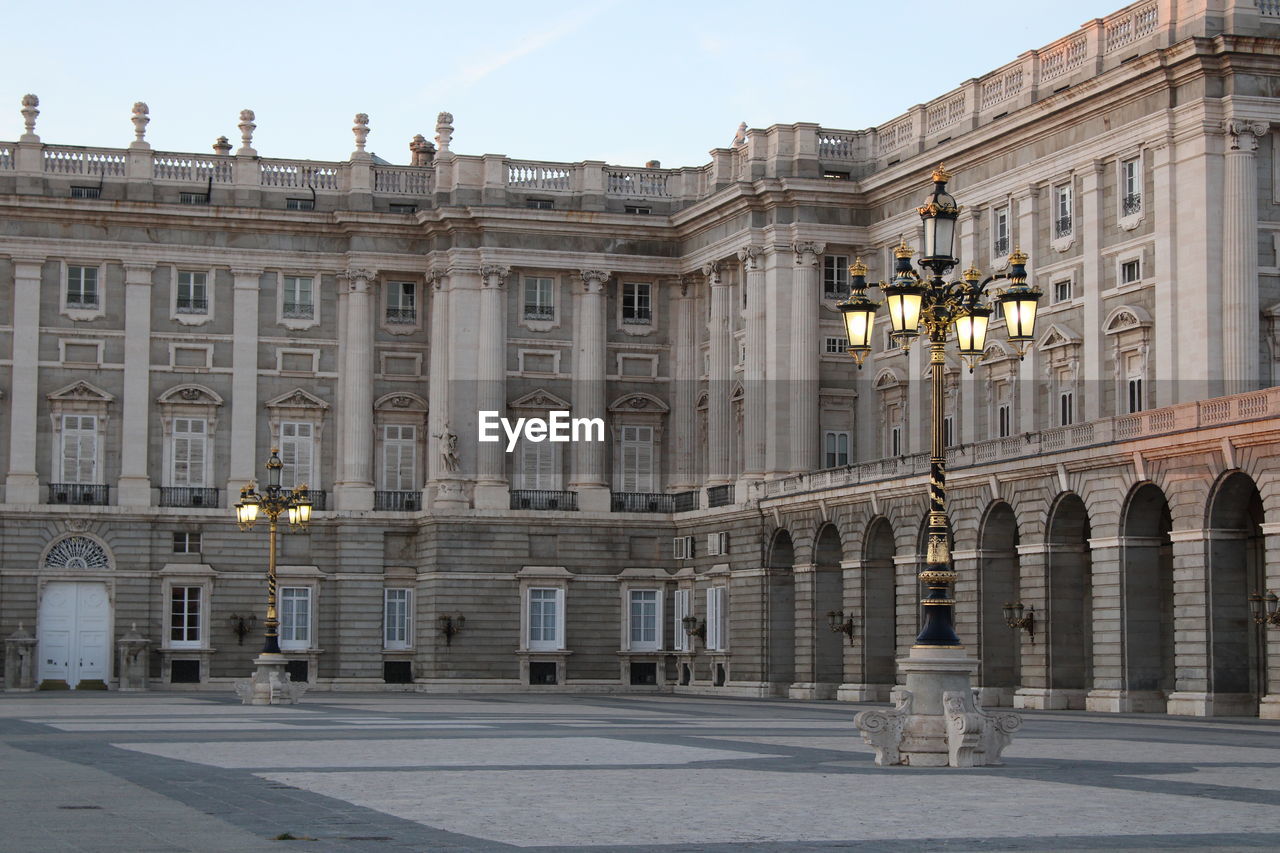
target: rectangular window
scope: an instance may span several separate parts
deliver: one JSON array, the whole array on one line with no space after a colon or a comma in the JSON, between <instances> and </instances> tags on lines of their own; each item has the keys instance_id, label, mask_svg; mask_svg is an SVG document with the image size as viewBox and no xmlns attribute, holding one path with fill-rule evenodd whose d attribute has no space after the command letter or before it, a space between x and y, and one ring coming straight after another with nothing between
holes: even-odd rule
<instances>
[{"instance_id":1,"label":"rectangular window","mask_svg":"<svg viewBox=\"0 0 1280 853\"><path fill-rule=\"evenodd\" d=\"M553 279L549 277L525 277L524 282L524 318L536 320L555 320L555 310L553 288Z\"/></svg>"},{"instance_id":2,"label":"rectangular window","mask_svg":"<svg viewBox=\"0 0 1280 853\"><path fill-rule=\"evenodd\" d=\"M383 489L390 491L412 491L416 489L416 427L412 425L384 425L383 430Z\"/></svg>"},{"instance_id":3,"label":"rectangular window","mask_svg":"<svg viewBox=\"0 0 1280 853\"><path fill-rule=\"evenodd\" d=\"M1010 211L1008 205L995 209L992 223L993 255L997 257L1002 257L1010 254Z\"/></svg>"},{"instance_id":4,"label":"rectangular window","mask_svg":"<svg viewBox=\"0 0 1280 853\"><path fill-rule=\"evenodd\" d=\"M311 644L312 591L310 587L280 587L279 592L279 640L281 648L287 650L301 650L310 648Z\"/></svg>"},{"instance_id":5,"label":"rectangular window","mask_svg":"<svg viewBox=\"0 0 1280 853\"><path fill-rule=\"evenodd\" d=\"M526 199L526 206L528 209L543 210L549 210L554 209L554 201L551 199Z\"/></svg>"},{"instance_id":6,"label":"rectangular window","mask_svg":"<svg viewBox=\"0 0 1280 853\"><path fill-rule=\"evenodd\" d=\"M903 455L902 437L902 430L900 426L893 426L890 430L890 438L889 455L893 457L898 457Z\"/></svg>"},{"instance_id":7,"label":"rectangular window","mask_svg":"<svg viewBox=\"0 0 1280 853\"><path fill-rule=\"evenodd\" d=\"M712 587L706 590L706 623L707 627L706 644L707 650L723 650L726 646L726 638L725 587Z\"/></svg>"},{"instance_id":8,"label":"rectangular window","mask_svg":"<svg viewBox=\"0 0 1280 853\"><path fill-rule=\"evenodd\" d=\"M1138 282L1141 278L1141 263L1137 259L1128 261L1122 263L1120 269L1120 285Z\"/></svg>"},{"instance_id":9,"label":"rectangular window","mask_svg":"<svg viewBox=\"0 0 1280 853\"><path fill-rule=\"evenodd\" d=\"M180 271L177 274L176 312L190 314L203 314L208 313L207 273L195 271Z\"/></svg>"},{"instance_id":10,"label":"rectangular window","mask_svg":"<svg viewBox=\"0 0 1280 853\"><path fill-rule=\"evenodd\" d=\"M312 277L284 276L282 280L283 289L282 310L282 317L288 319L310 319L314 318L313 281Z\"/></svg>"},{"instance_id":11,"label":"rectangular window","mask_svg":"<svg viewBox=\"0 0 1280 853\"><path fill-rule=\"evenodd\" d=\"M393 214L410 215L415 214L418 208L416 204L408 203L389 203L389 212Z\"/></svg>"},{"instance_id":12,"label":"rectangular window","mask_svg":"<svg viewBox=\"0 0 1280 853\"><path fill-rule=\"evenodd\" d=\"M945 415L943 419L943 448L955 446L955 439L954 416L950 415Z\"/></svg>"},{"instance_id":13,"label":"rectangular window","mask_svg":"<svg viewBox=\"0 0 1280 853\"><path fill-rule=\"evenodd\" d=\"M98 268L83 266L69 266L67 268L66 303L68 308L97 308L99 304L98 275Z\"/></svg>"},{"instance_id":14,"label":"rectangular window","mask_svg":"<svg viewBox=\"0 0 1280 853\"><path fill-rule=\"evenodd\" d=\"M563 648L563 588L529 588L528 593L528 648L535 651L558 650Z\"/></svg>"},{"instance_id":15,"label":"rectangular window","mask_svg":"<svg viewBox=\"0 0 1280 853\"><path fill-rule=\"evenodd\" d=\"M174 532L172 535L172 552L176 554L199 554L201 550L201 533L197 532Z\"/></svg>"},{"instance_id":16,"label":"rectangular window","mask_svg":"<svg viewBox=\"0 0 1280 853\"><path fill-rule=\"evenodd\" d=\"M719 556L728 552L727 543L727 531L720 531L707 534L707 556Z\"/></svg>"},{"instance_id":17,"label":"rectangular window","mask_svg":"<svg viewBox=\"0 0 1280 853\"><path fill-rule=\"evenodd\" d=\"M823 297L830 299L842 299L848 296L849 290L849 256L837 255L823 255Z\"/></svg>"},{"instance_id":18,"label":"rectangular window","mask_svg":"<svg viewBox=\"0 0 1280 853\"><path fill-rule=\"evenodd\" d=\"M689 637L684 624L684 619L691 614L690 603L690 590L686 589L675 590L672 626L673 628L674 648L678 651L685 651L689 649Z\"/></svg>"},{"instance_id":19,"label":"rectangular window","mask_svg":"<svg viewBox=\"0 0 1280 853\"><path fill-rule=\"evenodd\" d=\"M997 406L997 436L1002 438L1011 436L1012 424L1011 418L1012 412L1010 404L1004 403Z\"/></svg>"},{"instance_id":20,"label":"rectangular window","mask_svg":"<svg viewBox=\"0 0 1280 853\"><path fill-rule=\"evenodd\" d=\"M1073 222L1072 187L1069 183L1054 188L1054 231L1055 239L1072 235Z\"/></svg>"},{"instance_id":21,"label":"rectangular window","mask_svg":"<svg viewBox=\"0 0 1280 853\"><path fill-rule=\"evenodd\" d=\"M411 647L411 612L412 590L403 588L386 588L384 592L384 648L395 650L407 649Z\"/></svg>"},{"instance_id":22,"label":"rectangular window","mask_svg":"<svg viewBox=\"0 0 1280 853\"><path fill-rule=\"evenodd\" d=\"M630 646L631 650L656 650L661 648L659 601L659 594L657 590L630 590L629 612Z\"/></svg>"},{"instance_id":23,"label":"rectangular window","mask_svg":"<svg viewBox=\"0 0 1280 853\"><path fill-rule=\"evenodd\" d=\"M74 199L97 199L101 197L101 188L97 186L72 186L70 192L70 197Z\"/></svg>"},{"instance_id":24,"label":"rectangular window","mask_svg":"<svg viewBox=\"0 0 1280 853\"><path fill-rule=\"evenodd\" d=\"M520 471L521 489L558 490L560 486L558 456L555 445L545 441L537 442L522 439L520 450Z\"/></svg>"},{"instance_id":25,"label":"rectangular window","mask_svg":"<svg viewBox=\"0 0 1280 853\"><path fill-rule=\"evenodd\" d=\"M673 538L673 559L691 559L693 556L693 536L678 536Z\"/></svg>"},{"instance_id":26,"label":"rectangular window","mask_svg":"<svg viewBox=\"0 0 1280 853\"><path fill-rule=\"evenodd\" d=\"M96 416L88 415L64 415L62 421L61 450L62 478L61 482L73 484L98 484L98 478L96 453L97 445Z\"/></svg>"},{"instance_id":27,"label":"rectangular window","mask_svg":"<svg viewBox=\"0 0 1280 853\"><path fill-rule=\"evenodd\" d=\"M280 424L280 456L283 466L281 473L281 486L288 490L304 484L312 488L316 486L313 476L313 462L314 456L313 437L314 429L312 423L284 422Z\"/></svg>"},{"instance_id":28,"label":"rectangular window","mask_svg":"<svg viewBox=\"0 0 1280 853\"><path fill-rule=\"evenodd\" d=\"M1139 213L1142 209L1142 197L1141 176L1139 170L1139 160L1135 158L1121 162L1121 212L1124 217Z\"/></svg>"},{"instance_id":29,"label":"rectangular window","mask_svg":"<svg viewBox=\"0 0 1280 853\"><path fill-rule=\"evenodd\" d=\"M206 423L205 419L189 418L174 418L172 426L171 449L172 462L171 471L171 485L175 487L204 487L206 483Z\"/></svg>"},{"instance_id":30,"label":"rectangular window","mask_svg":"<svg viewBox=\"0 0 1280 853\"><path fill-rule=\"evenodd\" d=\"M313 211L315 208L315 203L313 199L307 198L286 198L286 209L294 211Z\"/></svg>"},{"instance_id":31,"label":"rectangular window","mask_svg":"<svg viewBox=\"0 0 1280 853\"><path fill-rule=\"evenodd\" d=\"M650 215L652 212L652 208L641 206L627 205L623 207L626 214L639 215Z\"/></svg>"},{"instance_id":32,"label":"rectangular window","mask_svg":"<svg viewBox=\"0 0 1280 853\"><path fill-rule=\"evenodd\" d=\"M824 352L827 354L845 354L848 350L848 340L843 337L826 337L824 344Z\"/></svg>"},{"instance_id":33,"label":"rectangular window","mask_svg":"<svg viewBox=\"0 0 1280 853\"><path fill-rule=\"evenodd\" d=\"M1059 421L1058 425L1063 426L1072 425L1074 416L1074 396L1072 391L1065 391L1059 393L1059 404L1058 409Z\"/></svg>"},{"instance_id":34,"label":"rectangular window","mask_svg":"<svg viewBox=\"0 0 1280 853\"><path fill-rule=\"evenodd\" d=\"M387 322L393 324L416 324L416 286L414 282L398 281L388 281L386 285L387 296L386 313Z\"/></svg>"},{"instance_id":35,"label":"rectangular window","mask_svg":"<svg viewBox=\"0 0 1280 853\"><path fill-rule=\"evenodd\" d=\"M621 492L650 492L654 491L653 462L653 433L651 426L623 426L621 432L621 463L622 475Z\"/></svg>"},{"instance_id":36,"label":"rectangular window","mask_svg":"<svg viewBox=\"0 0 1280 853\"><path fill-rule=\"evenodd\" d=\"M1069 278L1053 282L1052 287L1052 302L1055 304L1072 300L1072 279Z\"/></svg>"},{"instance_id":37,"label":"rectangular window","mask_svg":"<svg viewBox=\"0 0 1280 853\"><path fill-rule=\"evenodd\" d=\"M187 205L208 205L210 202L210 197L208 193L179 192L179 203Z\"/></svg>"},{"instance_id":38,"label":"rectangular window","mask_svg":"<svg viewBox=\"0 0 1280 853\"><path fill-rule=\"evenodd\" d=\"M1143 379L1135 377L1127 379L1127 402L1128 406L1127 410L1130 414L1144 411Z\"/></svg>"},{"instance_id":39,"label":"rectangular window","mask_svg":"<svg viewBox=\"0 0 1280 853\"><path fill-rule=\"evenodd\" d=\"M849 465L849 433L845 431L826 431L824 441L824 454L825 468L832 468Z\"/></svg>"},{"instance_id":40,"label":"rectangular window","mask_svg":"<svg viewBox=\"0 0 1280 853\"><path fill-rule=\"evenodd\" d=\"M194 648L200 646L201 616L201 586L175 586L171 588L170 631L169 646L175 648Z\"/></svg>"},{"instance_id":41,"label":"rectangular window","mask_svg":"<svg viewBox=\"0 0 1280 853\"><path fill-rule=\"evenodd\" d=\"M644 325L652 322L651 287L650 283L624 282L622 296L622 319L624 323Z\"/></svg>"}]
</instances>

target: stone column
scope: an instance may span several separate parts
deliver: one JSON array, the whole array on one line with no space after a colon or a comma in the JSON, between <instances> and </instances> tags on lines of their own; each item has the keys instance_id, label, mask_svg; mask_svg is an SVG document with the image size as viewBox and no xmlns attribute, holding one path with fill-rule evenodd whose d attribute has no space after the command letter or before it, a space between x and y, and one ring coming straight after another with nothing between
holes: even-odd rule
<instances>
[{"instance_id":1,"label":"stone column","mask_svg":"<svg viewBox=\"0 0 1280 853\"><path fill-rule=\"evenodd\" d=\"M227 506L233 505L239 496L239 490L247 481L257 478L259 463L265 459L256 443L259 407L258 388L258 313L259 287L262 269L233 268L233 323L231 425L230 457Z\"/></svg>"},{"instance_id":2,"label":"stone column","mask_svg":"<svg viewBox=\"0 0 1280 853\"><path fill-rule=\"evenodd\" d=\"M1255 630L1265 631L1263 642L1266 666L1264 675L1265 684L1259 686L1262 696L1258 715L1263 719L1280 720L1280 629L1255 626ZM1280 591L1280 522L1272 521L1263 524L1261 528L1264 539L1264 569L1263 588Z\"/></svg>"},{"instance_id":3,"label":"stone column","mask_svg":"<svg viewBox=\"0 0 1280 853\"><path fill-rule=\"evenodd\" d=\"M1086 710L1093 711L1126 712L1130 710L1124 678L1123 587L1122 537L1102 537L1087 540L1091 551L1094 676L1093 684L1086 697Z\"/></svg>"},{"instance_id":4,"label":"stone column","mask_svg":"<svg viewBox=\"0 0 1280 853\"><path fill-rule=\"evenodd\" d=\"M766 334L764 297L765 279L760 247L748 245L737 253L745 272L743 285L746 296L744 387L744 417L743 421L744 469L742 476L743 481L759 481L765 470L765 425L767 414L766 392L765 341Z\"/></svg>"},{"instance_id":5,"label":"stone column","mask_svg":"<svg viewBox=\"0 0 1280 853\"><path fill-rule=\"evenodd\" d=\"M816 643L817 569L816 563L794 564L792 570L794 581L794 681L788 688L788 698L805 699L831 698L817 695L816 659L817 655Z\"/></svg>"},{"instance_id":6,"label":"stone column","mask_svg":"<svg viewBox=\"0 0 1280 853\"><path fill-rule=\"evenodd\" d=\"M456 444L456 434L449 425L450 403L449 293L449 275L443 270L433 270L429 278L431 294L431 321L429 377L429 408L428 497L433 508L447 511L466 507L466 500L460 485L456 452L451 452L449 444Z\"/></svg>"},{"instance_id":7,"label":"stone column","mask_svg":"<svg viewBox=\"0 0 1280 853\"><path fill-rule=\"evenodd\" d=\"M732 338L731 329L732 291L717 261L703 266L703 271L710 285L710 318L708 322L710 367L708 379L708 422L707 449L708 455L707 486L722 485L733 481L729 458L731 413L729 401L729 392L732 379Z\"/></svg>"},{"instance_id":8,"label":"stone column","mask_svg":"<svg viewBox=\"0 0 1280 853\"><path fill-rule=\"evenodd\" d=\"M678 283L677 296L674 302L674 314L671 368L674 386L672 397L671 426L672 434L671 485L673 490L685 491L697 488L696 475L697 447L696 402L699 369L698 358L696 311L697 303L694 294L695 280L694 276L685 276Z\"/></svg>"},{"instance_id":9,"label":"stone column","mask_svg":"<svg viewBox=\"0 0 1280 853\"><path fill-rule=\"evenodd\" d=\"M371 286L376 273L367 269L351 269L338 277L347 294L344 335L346 343L343 354L341 382L344 413L338 481L335 485L336 508L344 510L371 510L373 506L373 480L372 476L373 430L372 392L373 368L371 301Z\"/></svg>"},{"instance_id":10,"label":"stone column","mask_svg":"<svg viewBox=\"0 0 1280 853\"><path fill-rule=\"evenodd\" d=\"M1059 702L1049 689L1049 649L1044 623L1049 612L1048 567L1049 546L1043 543L1030 543L1017 545L1019 575L1018 580L1018 600L1028 609L1023 613L1035 613L1030 637L1021 628L1017 629L1022 635L1018 644L1019 660L1019 682L1013 698L1014 708L1050 709L1068 707L1065 701Z\"/></svg>"},{"instance_id":11,"label":"stone column","mask_svg":"<svg viewBox=\"0 0 1280 853\"><path fill-rule=\"evenodd\" d=\"M1222 309L1223 315L1223 364L1224 394L1239 393L1257 389L1259 380L1259 308L1257 233L1258 228L1256 151L1259 137L1269 129L1265 123L1229 120L1223 125L1229 141L1224 163Z\"/></svg>"},{"instance_id":12,"label":"stone column","mask_svg":"<svg viewBox=\"0 0 1280 853\"><path fill-rule=\"evenodd\" d=\"M1179 267L1175 260L1176 232L1175 213L1177 201L1175 183L1177 176L1172 139L1166 139L1150 148L1153 166L1153 203L1151 208L1156 218L1154 225L1154 271L1162 286L1175 297L1168 299L1157 299L1152 310L1155 334L1151 335L1150 344L1153 354L1154 368L1149 375L1150 388L1145 392L1153 408L1168 406L1177 402L1173 389L1177 372L1176 366L1178 295Z\"/></svg>"},{"instance_id":13,"label":"stone column","mask_svg":"<svg viewBox=\"0 0 1280 853\"><path fill-rule=\"evenodd\" d=\"M766 247L764 259L765 273L765 340L763 348L765 355L765 375L773 380L766 385L765 471L768 476L786 475L790 468L793 431L789 399L791 349L788 345L790 330L790 301L784 297L790 290L795 264L785 262L786 251L771 245Z\"/></svg>"},{"instance_id":14,"label":"stone column","mask_svg":"<svg viewBox=\"0 0 1280 853\"><path fill-rule=\"evenodd\" d=\"M1210 529L1185 529L1171 531L1173 575L1173 612L1177 614L1174 634L1175 689L1168 697L1165 711L1169 714L1200 716L1215 715L1215 697L1213 691L1213 659L1211 641L1214 631L1212 615L1212 581L1208 553L1215 532ZM1230 537L1235 531L1221 531Z\"/></svg>"},{"instance_id":15,"label":"stone column","mask_svg":"<svg viewBox=\"0 0 1280 853\"><path fill-rule=\"evenodd\" d=\"M148 264L125 264L125 342L122 417L121 469L118 483L117 501L118 505L147 506L151 505L151 484L147 469L148 458L149 390L151 324L150 314L153 265Z\"/></svg>"},{"instance_id":16,"label":"stone column","mask_svg":"<svg viewBox=\"0 0 1280 853\"><path fill-rule=\"evenodd\" d=\"M792 364L790 402L792 409L792 433L793 437L791 471L797 473L819 468L818 414L820 353L818 342L820 294L819 258L825 251L825 243L799 240L793 244L797 269L792 290L791 334Z\"/></svg>"},{"instance_id":17,"label":"stone column","mask_svg":"<svg viewBox=\"0 0 1280 853\"><path fill-rule=\"evenodd\" d=\"M40 314L40 282L43 259L16 258L12 261L14 269L13 361L10 394L10 452L9 469L6 481L6 502L12 504L41 504L36 447L38 396L38 370Z\"/></svg>"},{"instance_id":18,"label":"stone column","mask_svg":"<svg viewBox=\"0 0 1280 853\"><path fill-rule=\"evenodd\" d=\"M1083 300L1083 341L1081 347L1080 375L1083 379L1081 387L1079 417L1080 422L1096 420L1104 415L1101 405L1104 381L1109 381L1110 371L1105 370L1104 348L1107 342L1100 329L1104 318L1102 293L1103 279L1102 268L1105 261L1102 254L1103 224L1105 217L1102 177L1104 165L1101 161L1094 161L1083 171L1078 221L1075 227L1079 230L1084 261L1078 285L1079 293Z\"/></svg>"},{"instance_id":19,"label":"stone column","mask_svg":"<svg viewBox=\"0 0 1280 853\"><path fill-rule=\"evenodd\" d=\"M604 289L612 274L607 270L589 269L580 271L582 287L575 295L575 345L573 371L573 417L604 418L606 414L605 384L606 368L606 301ZM573 471L570 489L577 491L580 510L608 512L610 503L610 490L604 442L580 441L573 445Z\"/></svg>"},{"instance_id":20,"label":"stone column","mask_svg":"<svg viewBox=\"0 0 1280 853\"><path fill-rule=\"evenodd\" d=\"M506 335L505 312L506 282L511 270L508 266L488 264L481 267L479 356L477 367L477 411L496 411L504 417L506 406ZM505 444L501 442L477 444L477 475L474 504L477 509L508 509L510 500L509 485L507 481Z\"/></svg>"},{"instance_id":21,"label":"stone column","mask_svg":"<svg viewBox=\"0 0 1280 853\"><path fill-rule=\"evenodd\" d=\"M840 564L842 573L842 613L846 619L853 618L856 640L851 644L842 634L843 679L837 690L836 699L843 701L882 701L887 698L887 687L883 696L867 683L865 658L866 646L866 627L864 603L864 566L862 560L842 560ZM825 621L826 614L818 613L819 618Z\"/></svg>"}]
</instances>

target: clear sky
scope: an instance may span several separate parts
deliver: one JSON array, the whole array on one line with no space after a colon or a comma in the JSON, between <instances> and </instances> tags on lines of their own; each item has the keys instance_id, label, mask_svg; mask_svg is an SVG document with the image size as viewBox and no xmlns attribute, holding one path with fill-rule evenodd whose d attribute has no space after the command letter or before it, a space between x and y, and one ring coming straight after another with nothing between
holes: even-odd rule
<instances>
[{"instance_id":1,"label":"clear sky","mask_svg":"<svg viewBox=\"0 0 1280 853\"><path fill-rule=\"evenodd\" d=\"M567 161L591 159L627 166L658 158L665 166L702 165L710 148L729 145L739 122L758 127L805 120L844 130L874 126L1125 5L1121 0L1082 0L1078 3L1016 2L1012 0L857 2L834 0L813 3L704 0L569 0L565 2L354 2L164 3L11 2L5 13L4 75L0 75L0 139L14 140L22 133L19 98L29 91L42 99L37 131L46 143L123 147L133 138L129 114L134 100L146 101L152 113L147 139L158 150L206 153L219 134L239 144L238 112L249 107L258 115L255 147L262 156L342 160L353 150L352 116L363 111L371 117L369 149L395 164L408 162L407 144L415 132L433 138L436 113L448 109L455 117L454 151L465 154L500 153L516 158Z\"/></svg>"}]
</instances>

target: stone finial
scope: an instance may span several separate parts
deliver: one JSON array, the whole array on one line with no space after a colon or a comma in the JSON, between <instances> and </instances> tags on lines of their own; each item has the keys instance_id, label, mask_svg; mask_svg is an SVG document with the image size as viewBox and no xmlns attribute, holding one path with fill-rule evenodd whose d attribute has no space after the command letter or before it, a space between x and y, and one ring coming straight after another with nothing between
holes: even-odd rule
<instances>
[{"instance_id":1,"label":"stone finial","mask_svg":"<svg viewBox=\"0 0 1280 853\"><path fill-rule=\"evenodd\" d=\"M740 147L746 144L747 125L745 121L739 124L739 126L733 140L732 145L734 147Z\"/></svg>"},{"instance_id":2,"label":"stone finial","mask_svg":"<svg viewBox=\"0 0 1280 853\"><path fill-rule=\"evenodd\" d=\"M40 104L37 96L33 94L27 94L22 97L21 102L22 108L21 112L24 118L25 132L21 140L25 142L38 142L39 138L35 133L35 127L36 119L40 112L37 108Z\"/></svg>"},{"instance_id":3,"label":"stone finial","mask_svg":"<svg viewBox=\"0 0 1280 853\"><path fill-rule=\"evenodd\" d=\"M256 152L252 146L252 138L256 126L255 122L256 116L252 109L243 109L240 113L240 120L238 127L241 132L242 143L241 148L237 151L237 155L255 156Z\"/></svg>"},{"instance_id":4,"label":"stone finial","mask_svg":"<svg viewBox=\"0 0 1280 853\"><path fill-rule=\"evenodd\" d=\"M435 139L440 153L445 153L450 151L449 146L452 139L453 131L453 114L441 111L437 117L436 134Z\"/></svg>"},{"instance_id":5,"label":"stone finial","mask_svg":"<svg viewBox=\"0 0 1280 853\"><path fill-rule=\"evenodd\" d=\"M365 149L366 141L370 131L368 114L362 113L358 113L353 117L354 125L352 130L355 137L356 151L357 154L365 154Z\"/></svg>"},{"instance_id":6,"label":"stone finial","mask_svg":"<svg viewBox=\"0 0 1280 853\"><path fill-rule=\"evenodd\" d=\"M216 154L221 155L228 155L232 148L227 136L219 136L212 147Z\"/></svg>"},{"instance_id":7,"label":"stone finial","mask_svg":"<svg viewBox=\"0 0 1280 853\"><path fill-rule=\"evenodd\" d=\"M411 158L411 165L425 167L431 165L435 154L435 147L431 142L427 141L422 134L416 134L410 144Z\"/></svg>"},{"instance_id":8,"label":"stone finial","mask_svg":"<svg viewBox=\"0 0 1280 853\"><path fill-rule=\"evenodd\" d=\"M654 159L656 160L650 160L645 162L645 168L657 169L661 167L661 161Z\"/></svg>"},{"instance_id":9,"label":"stone finial","mask_svg":"<svg viewBox=\"0 0 1280 853\"><path fill-rule=\"evenodd\" d=\"M136 138L132 144L133 147L149 147L145 141L145 134L147 125L150 120L149 113L149 109L146 103L139 101L134 104L132 110L132 121Z\"/></svg>"}]
</instances>

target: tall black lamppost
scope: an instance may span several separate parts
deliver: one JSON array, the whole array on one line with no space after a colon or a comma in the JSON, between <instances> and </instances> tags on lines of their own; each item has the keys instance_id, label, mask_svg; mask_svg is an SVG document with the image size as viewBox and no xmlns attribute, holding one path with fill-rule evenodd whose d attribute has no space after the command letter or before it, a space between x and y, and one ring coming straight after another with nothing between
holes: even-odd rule
<instances>
[{"instance_id":1,"label":"tall black lamppost","mask_svg":"<svg viewBox=\"0 0 1280 853\"><path fill-rule=\"evenodd\" d=\"M931 393L931 426L928 528L925 567L918 576L929 592L920 603L926 608L924 624L915 641L915 650L963 650L954 627L954 600L951 590L956 578L950 552L951 532L946 506L944 431L944 372L946 344L954 331L960 354L971 370L983 354L992 309L987 305L986 286L997 280L1002 285L995 298L1005 318L1009 340L1022 358L1032 341L1040 289L1026 285L1026 255L1016 250L1011 256L1008 275L985 279L971 266L958 280L945 281L943 277L960 262L953 252L959 206L945 188L950 176L941 165L932 173L933 191L918 211L924 226L924 247L919 262L923 275L912 268L912 251L903 240L895 252L896 262L892 280L879 286L888 310L893 340L905 351L923 334L929 345ZM844 315L850 351L859 368L872 348L873 323L880 303L867 297L866 266L859 261L851 270L851 297L839 306Z\"/></svg>"}]
</instances>

